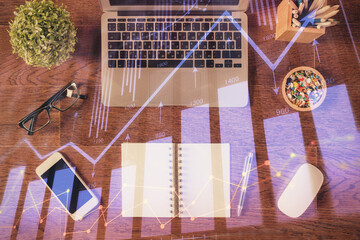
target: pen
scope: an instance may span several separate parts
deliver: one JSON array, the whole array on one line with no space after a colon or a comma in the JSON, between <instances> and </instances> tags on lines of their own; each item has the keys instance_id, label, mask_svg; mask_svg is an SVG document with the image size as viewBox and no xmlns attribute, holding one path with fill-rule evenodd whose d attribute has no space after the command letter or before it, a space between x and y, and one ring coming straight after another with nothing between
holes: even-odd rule
<instances>
[{"instance_id":1,"label":"pen","mask_svg":"<svg viewBox=\"0 0 360 240\"><path fill-rule=\"evenodd\" d=\"M242 210L244 205L244 202L246 191L247 186L250 173L252 161L253 159L253 153L251 152L250 151L248 155L245 159L245 161L244 170L242 174L244 174L244 180L241 187L241 191L239 203L238 208L238 216L240 216Z\"/></svg>"}]
</instances>

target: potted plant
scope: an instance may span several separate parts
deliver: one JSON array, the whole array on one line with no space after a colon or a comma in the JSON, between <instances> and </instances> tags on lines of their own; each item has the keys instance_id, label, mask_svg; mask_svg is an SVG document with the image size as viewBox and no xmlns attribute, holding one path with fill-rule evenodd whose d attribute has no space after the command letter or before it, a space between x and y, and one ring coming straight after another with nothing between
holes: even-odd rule
<instances>
[{"instance_id":1,"label":"potted plant","mask_svg":"<svg viewBox=\"0 0 360 240\"><path fill-rule=\"evenodd\" d=\"M70 54L74 52L77 40L76 35L76 30L71 20L69 12L62 6L58 7L50 0L33 1L26 1L24 5L17 7L17 12L14 12L15 18L9 23L10 27L9 36L10 34L10 42L13 49L13 53L17 53L19 57L23 58L26 63L30 65L50 68L54 65L58 65L64 62L72 56Z\"/></svg>"}]
</instances>

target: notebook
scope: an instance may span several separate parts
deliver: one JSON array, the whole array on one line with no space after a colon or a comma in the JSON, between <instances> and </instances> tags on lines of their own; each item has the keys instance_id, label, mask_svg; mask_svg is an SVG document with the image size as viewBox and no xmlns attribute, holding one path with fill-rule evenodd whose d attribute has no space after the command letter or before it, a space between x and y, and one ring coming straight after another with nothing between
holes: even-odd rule
<instances>
[{"instance_id":1,"label":"notebook","mask_svg":"<svg viewBox=\"0 0 360 240\"><path fill-rule=\"evenodd\" d=\"M230 148L229 144L184 144L162 143L124 143L121 148L122 164L122 205L123 217L187 217L191 218L206 217L230 217Z\"/></svg>"},{"instance_id":2,"label":"notebook","mask_svg":"<svg viewBox=\"0 0 360 240\"><path fill-rule=\"evenodd\" d=\"M245 90L241 92L242 102L246 102L248 98L247 84L248 80L248 45L247 41L235 26L236 21L246 33L248 26L246 11L249 5L249 0L196 0L192 1L178 0L163 1L151 0L100 0L100 4L104 13L101 19L101 66L102 102L104 106L136 107L144 105L158 107L160 100L164 106L193 106L195 100L199 100L211 107L217 107L218 99L217 93L219 89L242 82ZM231 17L224 16L226 10Z\"/></svg>"}]
</instances>

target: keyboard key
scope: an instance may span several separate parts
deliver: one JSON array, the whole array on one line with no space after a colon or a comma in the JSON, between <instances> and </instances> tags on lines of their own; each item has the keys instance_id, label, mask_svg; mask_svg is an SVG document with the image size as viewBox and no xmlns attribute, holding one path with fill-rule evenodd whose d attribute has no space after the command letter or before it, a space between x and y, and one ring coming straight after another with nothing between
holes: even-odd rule
<instances>
[{"instance_id":1,"label":"keyboard key","mask_svg":"<svg viewBox=\"0 0 360 240\"><path fill-rule=\"evenodd\" d=\"M231 68L232 66L232 60L225 60L224 63L225 68Z\"/></svg>"},{"instance_id":2,"label":"keyboard key","mask_svg":"<svg viewBox=\"0 0 360 240\"><path fill-rule=\"evenodd\" d=\"M195 67L200 68L204 68L205 66L205 61L203 60L195 60Z\"/></svg>"},{"instance_id":3,"label":"keyboard key","mask_svg":"<svg viewBox=\"0 0 360 240\"><path fill-rule=\"evenodd\" d=\"M153 49L161 49L161 43L162 42L157 41L153 42Z\"/></svg>"},{"instance_id":4,"label":"keyboard key","mask_svg":"<svg viewBox=\"0 0 360 240\"><path fill-rule=\"evenodd\" d=\"M166 41L162 42L162 49L170 49L170 43L171 42Z\"/></svg>"},{"instance_id":5,"label":"keyboard key","mask_svg":"<svg viewBox=\"0 0 360 240\"><path fill-rule=\"evenodd\" d=\"M175 58L175 51L168 51L167 54L167 58Z\"/></svg>"},{"instance_id":6,"label":"keyboard key","mask_svg":"<svg viewBox=\"0 0 360 240\"><path fill-rule=\"evenodd\" d=\"M147 20L144 18L138 18L137 21L140 22L145 22Z\"/></svg>"},{"instance_id":7,"label":"keyboard key","mask_svg":"<svg viewBox=\"0 0 360 240\"><path fill-rule=\"evenodd\" d=\"M202 23L201 26L201 31L208 31L210 29L209 24L210 23Z\"/></svg>"},{"instance_id":8,"label":"keyboard key","mask_svg":"<svg viewBox=\"0 0 360 240\"><path fill-rule=\"evenodd\" d=\"M225 41L218 41L218 49L225 49Z\"/></svg>"},{"instance_id":9,"label":"keyboard key","mask_svg":"<svg viewBox=\"0 0 360 240\"><path fill-rule=\"evenodd\" d=\"M136 31L144 31L144 23L136 23Z\"/></svg>"},{"instance_id":10,"label":"keyboard key","mask_svg":"<svg viewBox=\"0 0 360 240\"><path fill-rule=\"evenodd\" d=\"M165 51L158 51L158 58L160 59L164 59L165 57Z\"/></svg>"},{"instance_id":11,"label":"keyboard key","mask_svg":"<svg viewBox=\"0 0 360 240\"><path fill-rule=\"evenodd\" d=\"M220 31L227 31L227 23L220 23Z\"/></svg>"},{"instance_id":12,"label":"keyboard key","mask_svg":"<svg viewBox=\"0 0 360 240\"><path fill-rule=\"evenodd\" d=\"M182 61L183 60L148 60L148 67L151 68L174 68L178 66ZM193 68L193 61L191 60L187 60L183 62L183 64L179 67L188 68Z\"/></svg>"},{"instance_id":13,"label":"keyboard key","mask_svg":"<svg viewBox=\"0 0 360 240\"><path fill-rule=\"evenodd\" d=\"M176 51L176 58L181 59L185 58L184 57L184 51Z\"/></svg>"},{"instance_id":14,"label":"keyboard key","mask_svg":"<svg viewBox=\"0 0 360 240\"><path fill-rule=\"evenodd\" d=\"M212 22L214 20L211 18L205 18L205 22Z\"/></svg>"},{"instance_id":15,"label":"keyboard key","mask_svg":"<svg viewBox=\"0 0 360 240\"><path fill-rule=\"evenodd\" d=\"M129 51L129 58L134 59L138 58L137 57L137 51Z\"/></svg>"},{"instance_id":16,"label":"keyboard key","mask_svg":"<svg viewBox=\"0 0 360 240\"><path fill-rule=\"evenodd\" d=\"M219 51L213 51L213 58L221 58L221 52Z\"/></svg>"},{"instance_id":17,"label":"keyboard key","mask_svg":"<svg viewBox=\"0 0 360 240\"><path fill-rule=\"evenodd\" d=\"M108 60L108 67L111 68L116 68L116 60Z\"/></svg>"},{"instance_id":18,"label":"keyboard key","mask_svg":"<svg viewBox=\"0 0 360 240\"><path fill-rule=\"evenodd\" d=\"M232 40L232 32L225 32L224 35L224 39L227 40Z\"/></svg>"},{"instance_id":19,"label":"keyboard key","mask_svg":"<svg viewBox=\"0 0 360 240\"><path fill-rule=\"evenodd\" d=\"M125 27L125 23L118 23L117 26L117 30L120 31L125 31L126 30Z\"/></svg>"},{"instance_id":20,"label":"keyboard key","mask_svg":"<svg viewBox=\"0 0 360 240\"><path fill-rule=\"evenodd\" d=\"M167 23L165 24L164 25L164 29L162 30L167 31L172 31L172 28L173 24L171 23Z\"/></svg>"},{"instance_id":21,"label":"keyboard key","mask_svg":"<svg viewBox=\"0 0 360 240\"><path fill-rule=\"evenodd\" d=\"M201 39L204 35L206 33L202 32L197 32L196 36L197 34L197 40L201 40Z\"/></svg>"},{"instance_id":22,"label":"keyboard key","mask_svg":"<svg viewBox=\"0 0 360 240\"><path fill-rule=\"evenodd\" d=\"M233 23L229 23L229 30L232 31L238 31L238 30L234 24ZM241 24L239 24L240 26L241 28Z\"/></svg>"},{"instance_id":23,"label":"keyboard key","mask_svg":"<svg viewBox=\"0 0 360 240\"><path fill-rule=\"evenodd\" d=\"M132 32L131 36L132 34L132 40L140 40L140 33L138 32Z\"/></svg>"},{"instance_id":24,"label":"keyboard key","mask_svg":"<svg viewBox=\"0 0 360 240\"><path fill-rule=\"evenodd\" d=\"M224 50L226 51L222 51L222 58L241 58L241 51L230 51Z\"/></svg>"},{"instance_id":25,"label":"keyboard key","mask_svg":"<svg viewBox=\"0 0 360 240\"><path fill-rule=\"evenodd\" d=\"M121 68L127 67L124 65L126 65L125 60L118 60L118 67Z\"/></svg>"},{"instance_id":26,"label":"keyboard key","mask_svg":"<svg viewBox=\"0 0 360 240\"><path fill-rule=\"evenodd\" d=\"M146 68L147 64L146 62L148 61L144 60L136 60L136 66L139 68Z\"/></svg>"},{"instance_id":27,"label":"keyboard key","mask_svg":"<svg viewBox=\"0 0 360 240\"><path fill-rule=\"evenodd\" d=\"M207 49L207 42L206 41L202 41L199 45L199 49Z\"/></svg>"},{"instance_id":28,"label":"keyboard key","mask_svg":"<svg viewBox=\"0 0 360 240\"><path fill-rule=\"evenodd\" d=\"M212 58L212 52L210 51L204 51L204 58Z\"/></svg>"},{"instance_id":29,"label":"keyboard key","mask_svg":"<svg viewBox=\"0 0 360 240\"><path fill-rule=\"evenodd\" d=\"M233 66L236 68L241 68L242 66L242 64L235 64L235 62Z\"/></svg>"},{"instance_id":30,"label":"keyboard key","mask_svg":"<svg viewBox=\"0 0 360 240\"><path fill-rule=\"evenodd\" d=\"M147 22L155 22L155 18L149 18L148 17Z\"/></svg>"},{"instance_id":31,"label":"keyboard key","mask_svg":"<svg viewBox=\"0 0 360 240\"><path fill-rule=\"evenodd\" d=\"M200 23L193 23L192 26L192 31L199 31L200 29Z\"/></svg>"},{"instance_id":32,"label":"keyboard key","mask_svg":"<svg viewBox=\"0 0 360 240\"><path fill-rule=\"evenodd\" d=\"M209 68L213 68L214 66L214 60L206 60L206 67Z\"/></svg>"},{"instance_id":33,"label":"keyboard key","mask_svg":"<svg viewBox=\"0 0 360 240\"><path fill-rule=\"evenodd\" d=\"M136 22L136 19L132 18L127 19L128 22Z\"/></svg>"},{"instance_id":34,"label":"keyboard key","mask_svg":"<svg viewBox=\"0 0 360 240\"><path fill-rule=\"evenodd\" d=\"M168 40L168 33L166 32L160 32L160 40Z\"/></svg>"},{"instance_id":35,"label":"keyboard key","mask_svg":"<svg viewBox=\"0 0 360 240\"><path fill-rule=\"evenodd\" d=\"M157 18L157 21L160 22L165 22L165 18Z\"/></svg>"},{"instance_id":36,"label":"keyboard key","mask_svg":"<svg viewBox=\"0 0 360 240\"><path fill-rule=\"evenodd\" d=\"M123 32L122 35L122 39L125 40L130 40L130 33L127 32Z\"/></svg>"},{"instance_id":37,"label":"keyboard key","mask_svg":"<svg viewBox=\"0 0 360 240\"><path fill-rule=\"evenodd\" d=\"M191 31L191 23L183 23L183 31Z\"/></svg>"},{"instance_id":38,"label":"keyboard key","mask_svg":"<svg viewBox=\"0 0 360 240\"><path fill-rule=\"evenodd\" d=\"M163 27L163 23L155 23L155 31L162 31Z\"/></svg>"},{"instance_id":39,"label":"keyboard key","mask_svg":"<svg viewBox=\"0 0 360 240\"><path fill-rule=\"evenodd\" d=\"M202 51L195 51L195 55L194 53L195 57L196 58L202 58Z\"/></svg>"},{"instance_id":40,"label":"keyboard key","mask_svg":"<svg viewBox=\"0 0 360 240\"><path fill-rule=\"evenodd\" d=\"M110 18L112 19L108 19L108 22L116 22L116 19Z\"/></svg>"},{"instance_id":41,"label":"keyboard key","mask_svg":"<svg viewBox=\"0 0 360 240\"><path fill-rule=\"evenodd\" d=\"M141 40L149 40L149 33L147 32L142 32L141 35Z\"/></svg>"},{"instance_id":42,"label":"keyboard key","mask_svg":"<svg viewBox=\"0 0 360 240\"><path fill-rule=\"evenodd\" d=\"M178 18L177 17L176 22L184 22L184 18Z\"/></svg>"},{"instance_id":43,"label":"keyboard key","mask_svg":"<svg viewBox=\"0 0 360 240\"><path fill-rule=\"evenodd\" d=\"M194 22L194 19L192 18L188 18L187 17L186 22Z\"/></svg>"},{"instance_id":44,"label":"keyboard key","mask_svg":"<svg viewBox=\"0 0 360 240\"><path fill-rule=\"evenodd\" d=\"M232 41L227 41L226 46L227 49L234 49L234 42Z\"/></svg>"},{"instance_id":45,"label":"keyboard key","mask_svg":"<svg viewBox=\"0 0 360 240\"><path fill-rule=\"evenodd\" d=\"M223 32L216 32L215 35L215 40L223 40Z\"/></svg>"},{"instance_id":46,"label":"keyboard key","mask_svg":"<svg viewBox=\"0 0 360 240\"><path fill-rule=\"evenodd\" d=\"M172 40L177 40L177 32L170 32L169 35L169 39Z\"/></svg>"},{"instance_id":47,"label":"keyboard key","mask_svg":"<svg viewBox=\"0 0 360 240\"><path fill-rule=\"evenodd\" d=\"M190 49L192 49L196 46L198 42L196 41L191 41L190 44Z\"/></svg>"},{"instance_id":48,"label":"keyboard key","mask_svg":"<svg viewBox=\"0 0 360 240\"><path fill-rule=\"evenodd\" d=\"M209 41L208 48L211 49L216 49L216 42L214 41Z\"/></svg>"},{"instance_id":49,"label":"keyboard key","mask_svg":"<svg viewBox=\"0 0 360 240\"><path fill-rule=\"evenodd\" d=\"M123 49L123 42L109 42L108 45L108 49Z\"/></svg>"},{"instance_id":50,"label":"keyboard key","mask_svg":"<svg viewBox=\"0 0 360 240\"><path fill-rule=\"evenodd\" d=\"M175 23L174 26L174 31L182 31L182 24L180 23Z\"/></svg>"},{"instance_id":51,"label":"keyboard key","mask_svg":"<svg viewBox=\"0 0 360 240\"><path fill-rule=\"evenodd\" d=\"M108 34L108 40L120 40L121 39L120 36L121 36L120 33L110 32Z\"/></svg>"},{"instance_id":52,"label":"keyboard key","mask_svg":"<svg viewBox=\"0 0 360 240\"><path fill-rule=\"evenodd\" d=\"M128 57L128 51L120 51L120 58L123 59L127 59Z\"/></svg>"},{"instance_id":53,"label":"keyboard key","mask_svg":"<svg viewBox=\"0 0 360 240\"><path fill-rule=\"evenodd\" d=\"M151 59L155 59L157 57L156 52L157 51L148 51L148 58Z\"/></svg>"},{"instance_id":54,"label":"keyboard key","mask_svg":"<svg viewBox=\"0 0 360 240\"><path fill-rule=\"evenodd\" d=\"M143 48L146 49L151 49L151 42L149 41L145 41L143 44Z\"/></svg>"},{"instance_id":55,"label":"keyboard key","mask_svg":"<svg viewBox=\"0 0 360 240\"><path fill-rule=\"evenodd\" d=\"M154 29L154 24L152 23L146 23L146 31L153 31Z\"/></svg>"},{"instance_id":56,"label":"keyboard key","mask_svg":"<svg viewBox=\"0 0 360 240\"><path fill-rule=\"evenodd\" d=\"M116 20L119 22L126 22L126 19L124 18L120 18Z\"/></svg>"},{"instance_id":57,"label":"keyboard key","mask_svg":"<svg viewBox=\"0 0 360 240\"><path fill-rule=\"evenodd\" d=\"M179 32L178 35L178 39L181 40L186 40L186 33L184 32Z\"/></svg>"},{"instance_id":58,"label":"keyboard key","mask_svg":"<svg viewBox=\"0 0 360 240\"><path fill-rule=\"evenodd\" d=\"M159 38L159 34L156 32L152 32L150 35L150 40L158 40Z\"/></svg>"},{"instance_id":59,"label":"keyboard key","mask_svg":"<svg viewBox=\"0 0 360 240\"><path fill-rule=\"evenodd\" d=\"M133 49L133 45L132 42L125 42L125 49Z\"/></svg>"},{"instance_id":60,"label":"keyboard key","mask_svg":"<svg viewBox=\"0 0 360 240\"><path fill-rule=\"evenodd\" d=\"M189 47L189 42L183 41L181 43L181 49L188 49Z\"/></svg>"},{"instance_id":61,"label":"keyboard key","mask_svg":"<svg viewBox=\"0 0 360 240\"><path fill-rule=\"evenodd\" d=\"M134 49L142 49L142 42L140 41L135 41L134 44Z\"/></svg>"},{"instance_id":62,"label":"keyboard key","mask_svg":"<svg viewBox=\"0 0 360 240\"><path fill-rule=\"evenodd\" d=\"M116 31L116 23L108 23L108 31ZM116 68L116 64L115 62L115 66Z\"/></svg>"},{"instance_id":63,"label":"keyboard key","mask_svg":"<svg viewBox=\"0 0 360 240\"><path fill-rule=\"evenodd\" d=\"M197 18L196 17L195 22L200 22L204 21L203 18Z\"/></svg>"},{"instance_id":64,"label":"keyboard key","mask_svg":"<svg viewBox=\"0 0 360 240\"><path fill-rule=\"evenodd\" d=\"M213 31L218 31L219 28L219 24L217 24L215 25L215 23L211 23L210 28L212 28L213 27ZM213 26L214 26L214 27Z\"/></svg>"},{"instance_id":65,"label":"keyboard key","mask_svg":"<svg viewBox=\"0 0 360 240\"><path fill-rule=\"evenodd\" d=\"M192 59L193 57L193 51L188 51L190 50L186 51L185 52L185 57L189 58L187 59Z\"/></svg>"},{"instance_id":66,"label":"keyboard key","mask_svg":"<svg viewBox=\"0 0 360 240\"><path fill-rule=\"evenodd\" d=\"M206 40L214 40L214 34L215 33L212 32L208 33L207 37L206 35Z\"/></svg>"},{"instance_id":67,"label":"keyboard key","mask_svg":"<svg viewBox=\"0 0 360 240\"><path fill-rule=\"evenodd\" d=\"M174 22L176 20L173 18L167 18L166 21L170 22Z\"/></svg>"},{"instance_id":68,"label":"keyboard key","mask_svg":"<svg viewBox=\"0 0 360 240\"><path fill-rule=\"evenodd\" d=\"M139 58L142 59L146 59L147 57L147 52L145 51L139 51Z\"/></svg>"},{"instance_id":69,"label":"keyboard key","mask_svg":"<svg viewBox=\"0 0 360 240\"><path fill-rule=\"evenodd\" d=\"M241 49L241 33L239 32L234 32L235 46L236 49Z\"/></svg>"},{"instance_id":70,"label":"keyboard key","mask_svg":"<svg viewBox=\"0 0 360 240\"><path fill-rule=\"evenodd\" d=\"M188 32L188 40L195 40L196 38L195 37L195 33L193 32Z\"/></svg>"},{"instance_id":71,"label":"keyboard key","mask_svg":"<svg viewBox=\"0 0 360 240\"><path fill-rule=\"evenodd\" d=\"M172 41L171 44L171 49L179 49L179 42L177 41Z\"/></svg>"},{"instance_id":72,"label":"keyboard key","mask_svg":"<svg viewBox=\"0 0 360 240\"><path fill-rule=\"evenodd\" d=\"M218 68L222 68L223 66L223 64L215 64L215 67Z\"/></svg>"},{"instance_id":73,"label":"keyboard key","mask_svg":"<svg viewBox=\"0 0 360 240\"><path fill-rule=\"evenodd\" d=\"M127 60L127 68L135 68L135 60Z\"/></svg>"},{"instance_id":74,"label":"keyboard key","mask_svg":"<svg viewBox=\"0 0 360 240\"><path fill-rule=\"evenodd\" d=\"M133 23L127 23L127 31L135 31L135 24Z\"/></svg>"},{"instance_id":75,"label":"keyboard key","mask_svg":"<svg viewBox=\"0 0 360 240\"><path fill-rule=\"evenodd\" d=\"M119 52L117 51L108 51L108 58L110 59L114 59L115 57L115 59L119 58Z\"/></svg>"}]
</instances>

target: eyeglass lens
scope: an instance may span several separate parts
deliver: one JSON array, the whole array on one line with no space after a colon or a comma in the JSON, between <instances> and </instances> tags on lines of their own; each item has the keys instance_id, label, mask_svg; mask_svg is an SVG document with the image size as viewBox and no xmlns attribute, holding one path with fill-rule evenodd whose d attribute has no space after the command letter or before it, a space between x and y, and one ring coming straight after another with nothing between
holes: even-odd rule
<instances>
[{"instance_id":1,"label":"eyeglass lens","mask_svg":"<svg viewBox=\"0 0 360 240\"><path fill-rule=\"evenodd\" d=\"M61 93L53 103L53 106L59 109L64 111L65 110L72 106L78 99L79 94L77 88L75 87L77 86L73 84L71 85Z\"/></svg>"},{"instance_id":2,"label":"eyeglass lens","mask_svg":"<svg viewBox=\"0 0 360 240\"><path fill-rule=\"evenodd\" d=\"M36 115L28 120L27 122L23 123L24 126L27 130L36 131L42 128L48 124L50 120L49 115L46 109L44 109L41 111Z\"/></svg>"}]
</instances>

